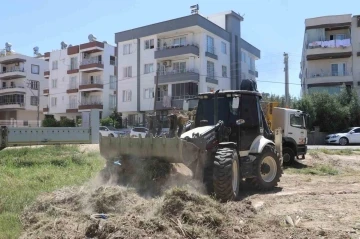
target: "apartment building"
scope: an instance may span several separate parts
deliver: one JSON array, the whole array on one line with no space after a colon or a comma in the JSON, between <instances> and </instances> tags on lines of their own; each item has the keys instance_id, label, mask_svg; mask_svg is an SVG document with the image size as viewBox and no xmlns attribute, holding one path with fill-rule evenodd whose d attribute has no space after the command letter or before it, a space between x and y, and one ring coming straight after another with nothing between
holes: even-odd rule
<instances>
[{"instance_id":1,"label":"apartment building","mask_svg":"<svg viewBox=\"0 0 360 239\"><path fill-rule=\"evenodd\" d=\"M311 18L305 20L305 29L301 67L300 77L302 86L302 94L324 91L331 93L338 93L342 87L355 88L360 95L359 89L360 83L360 16L353 16L350 14L336 15Z\"/></svg>"},{"instance_id":2,"label":"apartment building","mask_svg":"<svg viewBox=\"0 0 360 239\"><path fill-rule=\"evenodd\" d=\"M33 57L17 53L11 50L11 44L6 43L6 49L2 50L0 54L0 121L5 124L14 123L20 120L24 126L36 122L38 115L38 94L48 85L43 75L48 68L47 62L37 55ZM40 116L39 120L43 120L42 109L44 103L43 99L40 96Z\"/></svg>"},{"instance_id":3,"label":"apartment building","mask_svg":"<svg viewBox=\"0 0 360 239\"><path fill-rule=\"evenodd\" d=\"M43 95L47 97L47 104L43 111L47 114L53 114L57 120L63 117L74 119L81 118L83 112L88 112L92 109L100 109L100 118L107 117L116 107L116 63L115 52L116 47L104 42L99 42L91 35L89 35L89 42L73 46L71 45L67 46L63 41L61 44L61 49L45 53L45 59L49 65L49 70L44 72L45 77L49 83L49 87L43 91Z\"/></svg>"},{"instance_id":4,"label":"apartment building","mask_svg":"<svg viewBox=\"0 0 360 239\"><path fill-rule=\"evenodd\" d=\"M223 89L239 89L241 78L249 77L256 79L258 74L255 69L255 60L260 59L260 51L249 43L242 39L240 25L244 18L232 11L206 17L196 14L116 33L115 40L117 46L119 59L118 64L118 87L119 91L118 98L118 111L123 113L124 118L128 119L129 124L144 123L145 115L155 109L162 119L166 118L168 111L174 108L181 109L183 105L184 99L191 98L199 93ZM189 101L190 109L195 105L196 101ZM155 95L155 87L158 83L157 93Z\"/></svg>"}]
</instances>

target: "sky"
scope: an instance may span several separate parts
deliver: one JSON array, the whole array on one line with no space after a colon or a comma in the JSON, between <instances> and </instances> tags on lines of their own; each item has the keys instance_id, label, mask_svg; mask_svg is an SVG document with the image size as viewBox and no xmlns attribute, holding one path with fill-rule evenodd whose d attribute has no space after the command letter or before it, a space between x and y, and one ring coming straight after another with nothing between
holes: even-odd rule
<instances>
[{"instance_id":1,"label":"sky","mask_svg":"<svg viewBox=\"0 0 360 239\"><path fill-rule=\"evenodd\" d=\"M3 23L0 35L0 48L5 48L5 42L10 42L14 51L27 55L33 55L33 47L38 46L41 53L59 49L61 41L74 45L87 42L87 37L90 33L96 36L98 41L106 41L110 44L114 44L115 33L126 30L189 15L190 15L190 5L199 4L199 13L204 16L230 10L238 13L244 17L241 27L242 38L261 50L261 59L255 62L259 75L257 81L258 91L284 95L285 81L283 53L287 52L289 56L289 83L290 95L299 97L301 89L299 75L304 31L306 18L318 17L328 15L353 14L360 14L360 12L352 12L355 6L360 6L358 0L333 1L325 0L232 0L182 0L177 2L154 0L64 0L60 1L48 0L15 0L9 1L1 0L2 9L1 18Z\"/></svg>"}]
</instances>

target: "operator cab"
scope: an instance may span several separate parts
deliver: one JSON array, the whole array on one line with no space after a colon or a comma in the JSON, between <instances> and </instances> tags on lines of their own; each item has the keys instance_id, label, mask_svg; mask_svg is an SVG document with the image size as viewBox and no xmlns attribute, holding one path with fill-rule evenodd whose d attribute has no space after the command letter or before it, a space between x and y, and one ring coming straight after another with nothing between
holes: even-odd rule
<instances>
[{"instance_id":1,"label":"operator cab","mask_svg":"<svg viewBox=\"0 0 360 239\"><path fill-rule=\"evenodd\" d=\"M207 125L215 125L220 120L224 122L224 126L228 128L230 133L229 138L230 142L240 142L240 150L249 150L252 143L256 137L263 134L263 118L261 112L261 108L260 104L261 94L255 91L237 90L231 91L220 91L216 94L215 92L205 93L199 94L197 98L198 102L195 120L195 127L200 127L204 125L204 121L207 121ZM215 108L215 97L217 97L218 104Z\"/></svg>"}]
</instances>

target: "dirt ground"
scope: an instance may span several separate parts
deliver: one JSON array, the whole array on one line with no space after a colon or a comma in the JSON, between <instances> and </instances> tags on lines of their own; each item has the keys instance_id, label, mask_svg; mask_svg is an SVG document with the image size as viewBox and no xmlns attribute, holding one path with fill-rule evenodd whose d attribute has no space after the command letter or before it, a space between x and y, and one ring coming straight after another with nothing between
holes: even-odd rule
<instances>
[{"instance_id":1,"label":"dirt ground","mask_svg":"<svg viewBox=\"0 0 360 239\"><path fill-rule=\"evenodd\" d=\"M21 238L204 238L275 238L283 239L288 238L360 238L360 155L328 155L320 153L310 155L304 160L290 168L285 169L278 188L270 193L264 194L253 191L245 185L241 197L238 201L222 204L201 193L201 186L195 183L188 185L176 185L176 180L172 181L172 187L159 197L140 196L134 189L116 185L104 184L96 179L81 187L66 188L52 193L42 195L34 204L27 208L21 218L24 228L24 232ZM105 213L107 219L98 219L90 217L96 213ZM95 146L81 146L86 150L97 150ZM309 171L314 168L321 168L321 171ZM183 168L179 168L178 172L185 172Z\"/></svg>"}]
</instances>

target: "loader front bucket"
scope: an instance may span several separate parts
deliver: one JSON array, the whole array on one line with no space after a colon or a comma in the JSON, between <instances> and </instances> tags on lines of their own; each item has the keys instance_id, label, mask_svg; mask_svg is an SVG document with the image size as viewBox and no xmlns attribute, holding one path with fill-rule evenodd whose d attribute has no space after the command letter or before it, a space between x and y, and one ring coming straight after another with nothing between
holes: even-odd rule
<instances>
[{"instance_id":1,"label":"loader front bucket","mask_svg":"<svg viewBox=\"0 0 360 239\"><path fill-rule=\"evenodd\" d=\"M191 169L196 165L202 164L205 158L206 152L203 151L194 144L186 141L177 137L171 138L160 137L138 138L133 138L129 136L127 137L100 137L100 152L101 156L108 160L112 160L124 158L131 160L132 158L147 159L155 158L164 160L170 163L183 163Z\"/></svg>"}]
</instances>

